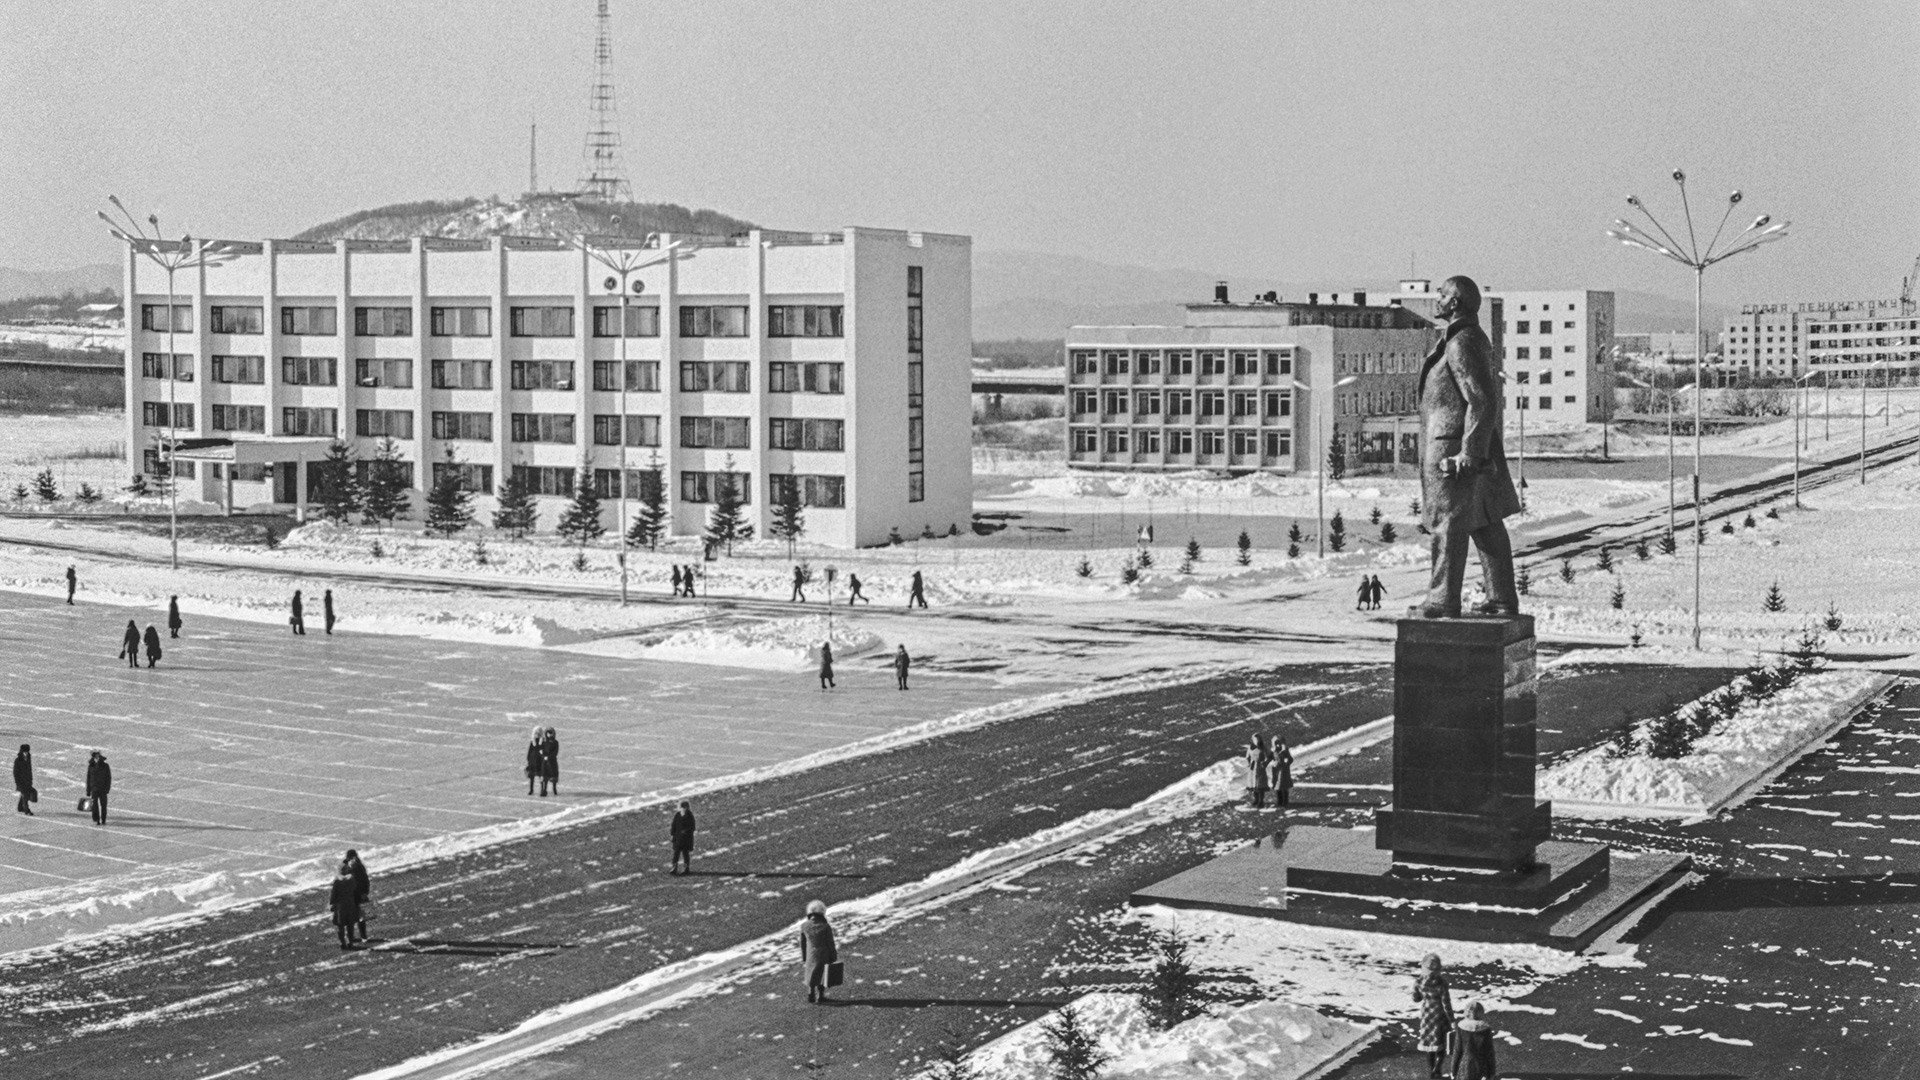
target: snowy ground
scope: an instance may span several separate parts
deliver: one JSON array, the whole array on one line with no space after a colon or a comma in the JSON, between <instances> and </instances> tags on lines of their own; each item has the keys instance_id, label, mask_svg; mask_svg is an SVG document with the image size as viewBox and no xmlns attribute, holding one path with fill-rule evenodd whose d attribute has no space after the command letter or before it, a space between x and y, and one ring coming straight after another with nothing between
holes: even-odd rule
<instances>
[{"instance_id":1,"label":"snowy ground","mask_svg":"<svg viewBox=\"0 0 1920 1080\"><path fill-rule=\"evenodd\" d=\"M40 471L50 468L63 495L70 498L84 482L110 497L130 481L125 456L126 431L123 413L90 411L59 414L0 414L0 507L12 508L16 505L10 498L16 485L29 484ZM39 504L36 498L28 506Z\"/></svg>"}]
</instances>

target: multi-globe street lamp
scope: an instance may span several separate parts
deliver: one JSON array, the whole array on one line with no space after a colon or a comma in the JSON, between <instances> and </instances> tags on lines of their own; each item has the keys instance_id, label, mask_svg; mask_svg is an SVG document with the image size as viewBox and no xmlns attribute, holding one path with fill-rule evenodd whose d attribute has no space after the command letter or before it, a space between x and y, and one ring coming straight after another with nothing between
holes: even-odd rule
<instances>
[{"instance_id":1,"label":"multi-globe street lamp","mask_svg":"<svg viewBox=\"0 0 1920 1080\"><path fill-rule=\"evenodd\" d=\"M1316 471L1318 478L1317 508L1318 524L1316 531L1317 553L1323 559L1325 554L1325 534L1326 518L1324 506L1326 479L1326 462L1321 460ZM1317 455L1323 452L1320 447L1318 418L1321 409L1310 385L1294 380L1292 384L1294 388L1307 394L1310 425L1310 454ZM1333 383L1329 390L1337 390L1357 381L1358 376L1350 375Z\"/></svg>"},{"instance_id":2,"label":"multi-globe street lamp","mask_svg":"<svg viewBox=\"0 0 1920 1080\"><path fill-rule=\"evenodd\" d=\"M167 454L166 475L169 503L170 570L178 570L178 534L176 453L178 438L177 384L180 380L174 335L178 325L175 282L176 271L188 268L196 269L219 265L232 259L236 255L220 242L196 241L188 234L171 243L163 238L157 214L148 214L146 226L152 229L151 237L114 194L107 199L127 222L126 230L104 211L96 212L115 239L127 245L130 252L146 256L166 273L168 298L166 319L167 347L165 367L168 389L168 414L164 437ZM135 332L131 316L128 323L130 335ZM137 377L129 370L128 379Z\"/></svg>"},{"instance_id":3,"label":"multi-globe street lamp","mask_svg":"<svg viewBox=\"0 0 1920 1080\"><path fill-rule=\"evenodd\" d=\"M1757 250L1760 246L1784 237L1789 222L1772 223L1770 216L1762 214L1721 248L1718 244L1734 208L1743 200L1738 189L1730 193L1723 217L1707 246L1699 246L1686 191L1684 171L1676 169L1671 174L1679 189L1688 240L1684 245L1650 213L1638 196L1628 195L1627 203L1647 218L1658 237L1623 219L1616 219L1606 235L1624 244L1648 250L1688 267L1695 275L1695 323L1694 327L1695 385L1703 387L1705 350L1702 338L1703 279L1707 268L1732 256ZM1693 491L1696 524L1693 638L1694 649L1700 649L1700 630L1702 560L1700 538L1704 529L1701 471L1701 401L1696 393L1694 413L1694 458Z\"/></svg>"}]
</instances>

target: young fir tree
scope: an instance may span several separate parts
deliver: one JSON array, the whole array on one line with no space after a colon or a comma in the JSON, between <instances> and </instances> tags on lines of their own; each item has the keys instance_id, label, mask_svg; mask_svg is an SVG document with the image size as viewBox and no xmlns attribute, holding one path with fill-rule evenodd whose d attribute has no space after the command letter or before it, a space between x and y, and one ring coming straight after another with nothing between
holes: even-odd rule
<instances>
[{"instance_id":1,"label":"young fir tree","mask_svg":"<svg viewBox=\"0 0 1920 1080\"><path fill-rule=\"evenodd\" d=\"M1345 439L1337 432L1330 436L1327 453L1327 475L1333 480L1338 481L1343 479L1346 466Z\"/></svg>"},{"instance_id":2,"label":"young fir tree","mask_svg":"<svg viewBox=\"0 0 1920 1080\"><path fill-rule=\"evenodd\" d=\"M61 497L52 471L49 466L33 477L33 494L44 502L53 502Z\"/></svg>"},{"instance_id":3,"label":"young fir tree","mask_svg":"<svg viewBox=\"0 0 1920 1080\"><path fill-rule=\"evenodd\" d=\"M443 461L428 493L425 520L425 532L435 536L450 537L464 530L473 520L472 493L452 447L446 447Z\"/></svg>"},{"instance_id":4,"label":"young fir tree","mask_svg":"<svg viewBox=\"0 0 1920 1080\"><path fill-rule=\"evenodd\" d=\"M1531 579L1530 569L1524 564L1517 568L1516 577L1516 588L1519 595L1529 595Z\"/></svg>"},{"instance_id":5,"label":"young fir tree","mask_svg":"<svg viewBox=\"0 0 1920 1080\"><path fill-rule=\"evenodd\" d=\"M1752 529L1756 527L1757 523L1751 512L1745 515L1743 522L1743 527L1747 529Z\"/></svg>"},{"instance_id":6,"label":"young fir tree","mask_svg":"<svg viewBox=\"0 0 1920 1080\"><path fill-rule=\"evenodd\" d=\"M1609 598L1610 606L1617 611L1623 609L1625 598L1624 583L1617 579Z\"/></svg>"},{"instance_id":7,"label":"young fir tree","mask_svg":"<svg viewBox=\"0 0 1920 1080\"><path fill-rule=\"evenodd\" d=\"M1662 534L1658 543L1658 551L1664 555L1673 555L1677 550L1677 542L1673 532L1669 530Z\"/></svg>"},{"instance_id":8,"label":"young fir tree","mask_svg":"<svg viewBox=\"0 0 1920 1080\"><path fill-rule=\"evenodd\" d=\"M315 471L316 491L314 497L320 515L324 520L338 524L346 524L350 515L360 510L361 498L353 451L345 442L336 441L329 446L326 457Z\"/></svg>"},{"instance_id":9,"label":"young fir tree","mask_svg":"<svg viewBox=\"0 0 1920 1080\"><path fill-rule=\"evenodd\" d=\"M1041 1025L1043 1041L1050 1063L1050 1077L1054 1080L1097 1080L1100 1072L1110 1059L1110 1055L1101 1049L1095 1032L1086 1025L1072 1006L1065 1006Z\"/></svg>"},{"instance_id":10,"label":"young fir tree","mask_svg":"<svg viewBox=\"0 0 1920 1080\"><path fill-rule=\"evenodd\" d=\"M1635 542L1634 551L1636 559L1640 561L1648 561L1651 557L1649 546L1644 538Z\"/></svg>"},{"instance_id":11,"label":"young fir tree","mask_svg":"<svg viewBox=\"0 0 1920 1080\"><path fill-rule=\"evenodd\" d=\"M1371 508L1369 516L1369 523L1376 525L1381 523L1383 515L1379 507L1376 505Z\"/></svg>"},{"instance_id":12,"label":"young fir tree","mask_svg":"<svg viewBox=\"0 0 1920 1080\"><path fill-rule=\"evenodd\" d=\"M1154 963L1149 976L1147 990L1141 995L1143 1008L1154 1028L1164 1031L1202 1014L1205 1004L1201 982L1188 958L1188 944L1177 931L1154 934Z\"/></svg>"},{"instance_id":13,"label":"young fir tree","mask_svg":"<svg viewBox=\"0 0 1920 1080\"><path fill-rule=\"evenodd\" d=\"M1421 500L1416 496L1410 501L1409 508L1409 513L1417 518L1421 513Z\"/></svg>"},{"instance_id":14,"label":"young fir tree","mask_svg":"<svg viewBox=\"0 0 1920 1080\"><path fill-rule=\"evenodd\" d=\"M1382 542L1391 544L1396 541L1398 535L1397 531L1392 523L1388 522L1382 522L1380 528L1380 538Z\"/></svg>"},{"instance_id":15,"label":"young fir tree","mask_svg":"<svg viewBox=\"0 0 1920 1080\"><path fill-rule=\"evenodd\" d=\"M735 539L745 539L744 503L735 478L733 457L729 455L725 460L723 473L719 481L704 537L714 546L724 545L728 555L732 555L732 545Z\"/></svg>"},{"instance_id":16,"label":"young fir tree","mask_svg":"<svg viewBox=\"0 0 1920 1080\"><path fill-rule=\"evenodd\" d=\"M534 529L538 515L537 503L519 467L509 466L504 481L499 490L497 507L492 516L492 524L495 529L509 534L515 539L522 538Z\"/></svg>"},{"instance_id":17,"label":"young fir tree","mask_svg":"<svg viewBox=\"0 0 1920 1080\"><path fill-rule=\"evenodd\" d=\"M1295 520L1291 522L1287 535L1288 540L1292 543L1297 544L1303 541L1303 534L1300 528L1298 521Z\"/></svg>"},{"instance_id":18,"label":"young fir tree","mask_svg":"<svg viewBox=\"0 0 1920 1080\"><path fill-rule=\"evenodd\" d=\"M1286 554L1289 559L1297 559L1301 553L1299 542L1290 540Z\"/></svg>"},{"instance_id":19,"label":"young fir tree","mask_svg":"<svg viewBox=\"0 0 1920 1080\"><path fill-rule=\"evenodd\" d=\"M1771 585L1763 599L1763 610L1769 613L1777 613L1785 611L1787 606L1784 596L1776 579Z\"/></svg>"},{"instance_id":20,"label":"young fir tree","mask_svg":"<svg viewBox=\"0 0 1920 1080\"><path fill-rule=\"evenodd\" d=\"M1733 522L1729 519L1723 523L1720 532L1726 535L1732 535L1736 531Z\"/></svg>"},{"instance_id":21,"label":"young fir tree","mask_svg":"<svg viewBox=\"0 0 1920 1080\"><path fill-rule=\"evenodd\" d=\"M899 546L904 544L904 540L897 526L892 526L890 530L887 541L890 546Z\"/></svg>"},{"instance_id":22,"label":"young fir tree","mask_svg":"<svg viewBox=\"0 0 1920 1080\"><path fill-rule=\"evenodd\" d=\"M804 510L800 496L800 481L798 477L789 475L781 486L774 506L771 531L774 536L787 542L788 557L792 559L795 543L805 531Z\"/></svg>"},{"instance_id":23,"label":"young fir tree","mask_svg":"<svg viewBox=\"0 0 1920 1080\"><path fill-rule=\"evenodd\" d=\"M76 500L83 505L92 505L101 501L103 495L86 482L82 482L76 494Z\"/></svg>"},{"instance_id":24,"label":"young fir tree","mask_svg":"<svg viewBox=\"0 0 1920 1080\"><path fill-rule=\"evenodd\" d=\"M24 483L16 483L11 493L11 497L14 502L24 502L29 498L30 493L27 487Z\"/></svg>"},{"instance_id":25,"label":"young fir tree","mask_svg":"<svg viewBox=\"0 0 1920 1080\"><path fill-rule=\"evenodd\" d=\"M1614 568L1614 561L1609 548L1603 546L1599 550L1597 558L1597 569L1603 572L1611 572Z\"/></svg>"},{"instance_id":26,"label":"young fir tree","mask_svg":"<svg viewBox=\"0 0 1920 1080\"><path fill-rule=\"evenodd\" d=\"M605 530L601 520L601 499L590 470L583 468L577 472L573 496L556 526L557 535L583 545L601 537Z\"/></svg>"},{"instance_id":27,"label":"young fir tree","mask_svg":"<svg viewBox=\"0 0 1920 1080\"><path fill-rule=\"evenodd\" d=\"M149 494L150 490L146 476L138 473L133 475L130 483L124 489L127 493L137 497L143 497Z\"/></svg>"},{"instance_id":28,"label":"young fir tree","mask_svg":"<svg viewBox=\"0 0 1920 1080\"><path fill-rule=\"evenodd\" d=\"M655 551L668 532L670 510L667 505L663 470L656 457L640 475L640 507L629 530L629 541Z\"/></svg>"},{"instance_id":29,"label":"young fir tree","mask_svg":"<svg viewBox=\"0 0 1920 1080\"><path fill-rule=\"evenodd\" d=\"M1830 602L1829 608L1822 624L1828 631L1836 632L1842 629L1843 621L1836 604Z\"/></svg>"},{"instance_id":30,"label":"young fir tree","mask_svg":"<svg viewBox=\"0 0 1920 1080\"><path fill-rule=\"evenodd\" d=\"M1084 579L1092 576L1093 572L1093 568L1088 557L1083 557L1074 569L1077 576Z\"/></svg>"},{"instance_id":31,"label":"young fir tree","mask_svg":"<svg viewBox=\"0 0 1920 1080\"><path fill-rule=\"evenodd\" d=\"M369 524L386 524L406 516L408 505L408 486L403 472L404 466L397 443L390 437L377 444L374 457L369 463L361 497L362 520Z\"/></svg>"},{"instance_id":32,"label":"young fir tree","mask_svg":"<svg viewBox=\"0 0 1920 1080\"><path fill-rule=\"evenodd\" d=\"M1788 652L1789 668L1798 673L1811 672L1824 666L1827 658L1824 649L1824 639L1816 630L1809 628L1802 632L1793 649Z\"/></svg>"},{"instance_id":33,"label":"young fir tree","mask_svg":"<svg viewBox=\"0 0 1920 1080\"><path fill-rule=\"evenodd\" d=\"M1136 583L1139 579L1140 575L1134 559L1130 557L1122 564L1120 575L1121 583L1130 585Z\"/></svg>"},{"instance_id":34,"label":"young fir tree","mask_svg":"<svg viewBox=\"0 0 1920 1080\"><path fill-rule=\"evenodd\" d=\"M1337 510L1328 523L1328 547L1335 552L1343 552L1346 542L1346 530L1343 515Z\"/></svg>"},{"instance_id":35,"label":"young fir tree","mask_svg":"<svg viewBox=\"0 0 1920 1080\"><path fill-rule=\"evenodd\" d=\"M1559 573L1562 581L1570 584L1574 582L1575 578L1575 571L1570 557L1562 559Z\"/></svg>"},{"instance_id":36,"label":"young fir tree","mask_svg":"<svg viewBox=\"0 0 1920 1080\"><path fill-rule=\"evenodd\" d=\"M1149 569L1153 567L1154 563L1154 559L1149 548L1141 547L1135 557L1136 564L1142 569Z\"/></svg>"},{"instance_id":37,"label":"young fir tree","mask_svg":"<svg viewBox=\"0 0 1920 1080\"><path fill-rule=\"evenodd\" d=\"M1202 550L1196 538L1191 537L1185 548L1185 557L1190 561L1195 562L1202 561Z\"/></svg>"},{"instance_id":38,"label":"young fir tree","mask_svg":"<svg viewBox=\"0 0 1920 1080\"><path fill-rule=\"evenodd\" d=\"M1191 575L1194 571L1194 566L1192 556L1184 556L1179 566L1178 572L1183 575Z\"/></svg>"},{"instance_id":39,"label":"young fir tree","mask_svg":"<svg viewBox=\"0 0 1920 1080\"><path fill-rule=\"evenodd\" d=\"M1238 535L1236 542L1237 553L1236 558L1237 564L1244 567L1250 565L1252 558L1251 554L1252 546L1250 535L1243 529Z\"/></svg>"}]
</instances>

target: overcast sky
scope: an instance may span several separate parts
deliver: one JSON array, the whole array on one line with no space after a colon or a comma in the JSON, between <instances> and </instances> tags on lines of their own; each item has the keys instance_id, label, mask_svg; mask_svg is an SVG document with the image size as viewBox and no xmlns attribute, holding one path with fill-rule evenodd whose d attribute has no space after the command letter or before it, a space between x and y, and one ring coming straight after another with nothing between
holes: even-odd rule
<instances>
[{"instance_id":1,"label":"overcast sky","mask_svg":"<svg viewBox=\"0 0 1920 1080\"><path fill-rule=\"evenodd\" d=\"M1325 3L811 0L807 3L615 0L616 72L628 169L638 198L713 208L775 227L808 229L857 224L971 233L979 247L1063 252L1111 262L1335 283L1397 274L1467 272L1505 287L1643 288L1688 295L1687 271L1603 240L1630 192L1679 225L1672 168L1686 168L1709 232L1732 186L1747 192L1741 210L1793 220L1792 238L1708 277L1720 301L1893 296L1920 244L1920 5L1908 0L1834 2ZM542 186L568 185L579 176L590 74L593 0L304 0L300 4L0 0L0 265L51 270L115 257L93 214L110 191L175 230L232 237L283 236L346 212L401 200L519 192L527 185L528 123L539 123Z\"/></svg>"}]
</instances>

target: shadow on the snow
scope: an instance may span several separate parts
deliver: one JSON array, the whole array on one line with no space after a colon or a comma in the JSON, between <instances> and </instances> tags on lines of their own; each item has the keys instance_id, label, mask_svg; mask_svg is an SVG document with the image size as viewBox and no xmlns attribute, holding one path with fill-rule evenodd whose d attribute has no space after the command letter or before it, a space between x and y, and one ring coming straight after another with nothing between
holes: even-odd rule
<instances>
[{"instance_id":1,"label":"shadow on the snow","mask_svg":"<svg viewBox=\"0 0 1920 1080\"><path fill-rule=\"evenodd\" d=\"M829 998L827 1006L914 1009L935 1007L1056 1009L1071 1003L1071 999L963 999L941 998Z\"/></svg>"},{"instance_id":2,"label":"shadow on the snow","mask_svg":"<svg viewBox=\"0 0 1920 1080\"><path fill-rule=\"evenodd\" d=\"M1901 872L1878 875L1842 875L1793 878L1713 878L1675 901L1671 907L1679 911L1724 912L1776 907L1801 908L1920 903L1920 872Z\"/></svg>"},{"instance_id":3,"label":"shadow on the snow","mask_svg":"<svg viewBox=\"0 0 1920 1080\"><path fill-rule=\"evenodd\" d=\"M730 878L807 880L822 879L868 880L872 875L862 874L818 872L814 873L786 872L719 871L701 870L689 872L683 876L706 876Z\"/></svg>"},{"instance_id":4,"label":"shadow on the snow","mask_svg":"<svg viewBox=\"0 0 1920 1080\"><path fill-rule=\"evenodd\" d=\"M388 942L377 942L374 951L413 954L476 956L502 956L523 952L556 951L579 947L570 943L538 943L478 940L464 941L414 938Z\"/></svg>"}]
</instances>

